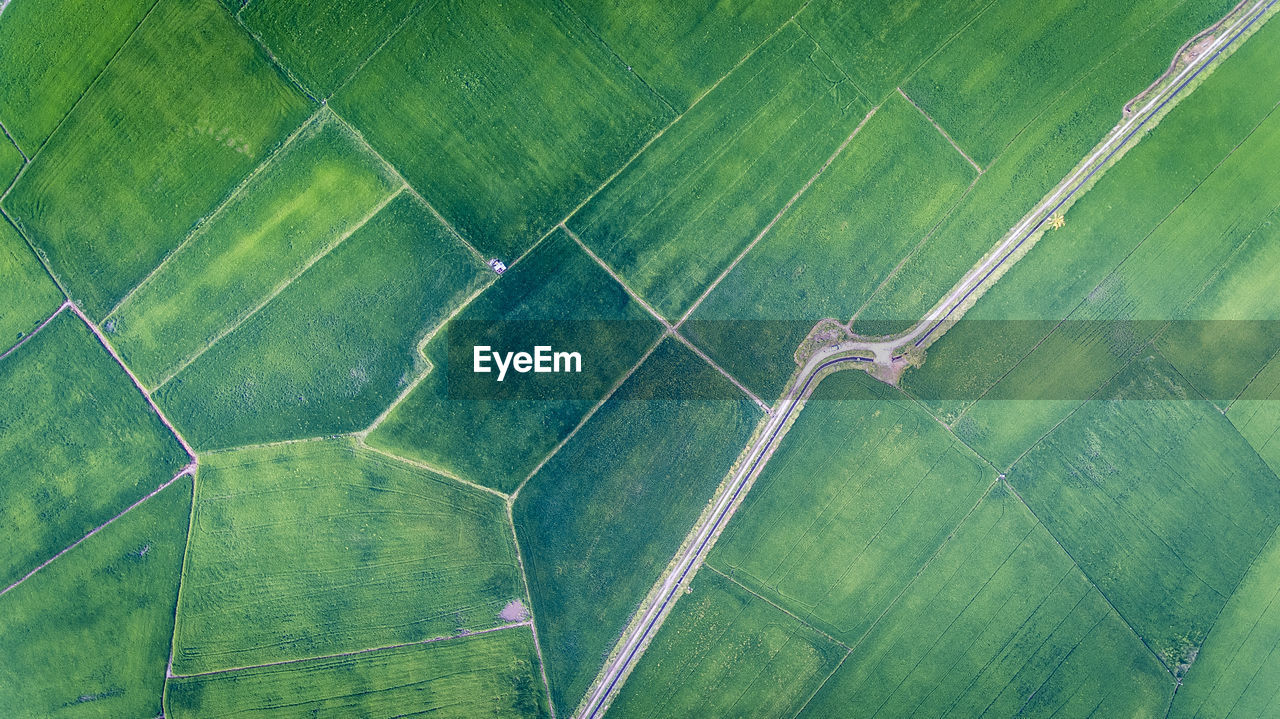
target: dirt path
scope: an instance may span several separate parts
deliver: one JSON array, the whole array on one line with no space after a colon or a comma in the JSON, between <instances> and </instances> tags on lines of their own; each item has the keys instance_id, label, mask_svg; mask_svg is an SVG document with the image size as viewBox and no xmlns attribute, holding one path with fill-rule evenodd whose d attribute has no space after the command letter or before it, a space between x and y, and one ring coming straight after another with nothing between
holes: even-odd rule
<instances>
[{"instance_id":1,"label":"dirt path","mask_svg":"<svg viewBox=\"0 0 1280 719\"><path fill-rule=\"evenodd\" d=\"M773 410L756 442L747 449L744 461L716 497L700 524L694 527L682 549L626 629L602 671L586 695L577 717L594 719L606 712L613 694L623 682L696 571L778 441L816 384L831 370L872 363L889 373L899 369L905 349L923 347L935 340L999 277L998 272L1013 264L1020 249L1119 152L1220 54L1259 20L1278 0L1258 0L1205 48L1166 87L1111 132L1098 147L990 252L963 276L950 292L906 334L875 340L854 339L819 349L796 375ZM874 353L874 361L851 353Z\"/></svg>"}]
</instances>

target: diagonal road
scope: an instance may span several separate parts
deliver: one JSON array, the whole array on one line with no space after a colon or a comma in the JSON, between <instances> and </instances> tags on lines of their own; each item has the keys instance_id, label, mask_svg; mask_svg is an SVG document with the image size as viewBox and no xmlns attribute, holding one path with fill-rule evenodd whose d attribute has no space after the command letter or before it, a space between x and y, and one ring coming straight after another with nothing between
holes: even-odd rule
<instances>
[{"instance_id":1,"label":"diagonal road","mask_svg":"<svg viewBox=\"0 0 1280 719\"><path fill-rule=\"evenodd\" d=\"M847 341L819 349L794 377L740 466L713 501L712 509L692 531L689 540L650 594L652 598L631 622L600 676L590 688L577 716L583 719L597 719L608 709L609 703L654 634L707 553L761 467L812 389L830 370L873 363L887 367L901 358L901 349L924 347L941 336L998 277L998 272L1016 262L1018 252L1041 230L1047 221L1077 195L1111 160L1137 140L1145 127L1206 68L1259 21L1279 0L1256 0L1138 111L1111 131L1101 144L960 280L946 296L907 333L884 339ZM860 355L870 352L875 360Z\"/></svg>"}]
</instances>

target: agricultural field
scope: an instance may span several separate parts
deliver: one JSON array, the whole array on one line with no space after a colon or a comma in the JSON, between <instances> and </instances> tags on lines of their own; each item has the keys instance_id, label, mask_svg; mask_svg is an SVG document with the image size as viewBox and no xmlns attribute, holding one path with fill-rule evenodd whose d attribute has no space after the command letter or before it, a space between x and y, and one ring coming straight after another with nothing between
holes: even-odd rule
<instances>
[{"instance_id":1,"label":"agricultural field","mask_svg":"<svg viewBox=\"0 0 1280 719\"><path fill-rule=\"evenodd\" d=\"M530 585L530 592L555 706L566 712L575 706L630 617L730 469L762 413L744 394L737 402L726 399L738 390L678 341L667 338L586 423L531 479L513 504L513 516Z\"/></svg>"},{"instance_id":2,"label":"agricultural field","mask_svg":"<svg viewBox=\"0 0 1280 719\"><path fill-rule=\"evenodd\" d=\"M525 602L505 506L499 498L339 440L287 444L207 455L200 471L182 589L180 618L174 638L174 672L189 674L395 645L489 628L506 623L499 615L511 601ZM328 508L321 515L308 517L313 508Z\"/></svg>"},{"instance_id":3,"label":"agricultural field","mask_svg":"<svg viewBox=\"0 0 1280 719\"><path fill-rule=\"evenodd\" d=\"M0 275L6 279L0 286L0 354L6 352L53 313L63 301L62 295L36 257L14 228L0 217Z\"/></svg>"},{"instance_id":4,"label":"agricultural field","mask_svg":"<svg viewBox=\"0 0 1280 719\"><path fill-rule=\"evenodd\" d=\"M624 290L562 231L551 235L466 308L424 349L432 370L367 438L371 445L418 460L503 492L512 492L661 337L662 326L626 294ZM522 375L505 380L501 387L489 379L493 375L473 375L468 369L473 345L487 345L503 350L527 350L536 342L557 348L572 347L591 348L579 375ZM449 373L451 359L464 369Z\"/></svg>"},{"instance_id":5,"label":"agricultural field","mask_svg":"<svg viewBox=\"0 0 1280 719\"><path fill-rule=\"evenodd\" d=\"M159 715L190 509L192 481L183 476L133 511L115 521L18 586L0 596L0 651L6 659L0 666L0 711L7 717L150 717Z\"/></svg>"},{"instance_id":6,"label":"agricultural field","mask_svg":"<svg viewBox=\"0 0 1280 719\"><path fill-rule=\"evenodd\" d=\"M803 709L799 717L861 716L898 717L986 716L1163 717L1175 683L1023 505L1002 484L996 485L939 551L878 619L872 630Z\"/></svg>"},{"instance_id":7,"label":"agricultural field","mask_svg":"<svg viewBox=\"0 0 1280 719\"><path fill-rule=\"evenodd\" d=\"M732 262L767 226L858 126L870 107L806 34L793 24L788 24L659 137L653 144L568 221L568 225L640 295L668 320L677 321Z\"/></svg>"},{"instance_id":8,"label":"agricultural field","mask_svg":"<svg viewBox=\"0 0 1280 719\"><path fill-rule=\"evenodd\" d=\"M262 166L236 196L196 230L119 305L104 317L103 325L114 345L147 386L155 386L172 375L187 361L240 322L376 213L403 186L380 161L368 154L352 132L323 110L275 156Z\"/></svg>"},{"instance_id":9,"label":"agricultural field","mask_svg":"<svg viewBox=\"0 0 1280 719\"><path fill-rule=\"evenodd\" d=\"M708 559L710 565L851 647L864 635L881 610L897 596L995 481L995 473L954 439L918 405L859 371L838 373L824 380L776 451Z\"/></svg>"},{"instance_id":10,"label":"agricultural field","mask_svg":"<svg viewBox=\"0 0 1280 719\"><path fill-rule=\"evenodd\" d=\"M603 3L586 0L569 0L568 4L610 48L671 106L681 112L687 109L805 5L803 0L731 0L727 2L664 5L656 3Z\"/></svg>"},{"instance_id":11,"label":"agricultural field","mask_svg":"<svg viewBox=\"0 0 1280 719\"><path fill-rule=\"evenodd\" d=\"M273 300L203 352L156 391L156 399L195 448L209 449L350 432L367 427L423 369L417 346L425 334L436 327L483 282L484 268L416 198L404 193L299 276Z\"/></svg>"},{"instance_id":12,"label":"agricultural field","mask_svg":"<svg viewBox=\"0 0 1280 719\"><path fill-rule=\"evenodd\" d=\"M1280 571L1280 535L1275 535L1259 555L1216 621L1194 665L1176 694L1169 716L1173 719L1192 717L1263 716L1274 710L1280 685L1280 664L1276 661L1280 640L1280 603L1275 578Z\"/></svg>"},{"instance_id":13,"label":"agricultural field","mask_svg":"<svg viewBox=\"0 0 1280 719\"><path fill-rule=\"evenodd\" d=\"M722 280L682 327L688 337L763 398L776 398L795 368L793 353L817 321L827 317L846 322L893 269L897 262L917 245L963 195L977 173L920 112L897 93L888 99L823 174L749 254Z\"/></svg>"},{"instance_id":14,"label":"agricultural field","mask_svg":"<svg viewBox=\"0 0 1280 719\"><path fill-rule=\"evenodd\" d=\"M0 427L5 428L0 438L0 544L7 548L0 563L0 584L6 587L173 477L189 459L124 373L75 314L64 310L13 354L0 361Z\"/></svg>"},{"instance_id":15,"label":"agricultural field","mask_svg":"<svg viewBox=\"0 0 1280 719\"><path fill-rule=\"evenodd\" d=\"M1226 413L1232 424L1275 473L1280 474L1280 441L1277 437L1280 426L1280 404L1275 401L1280 398L1280 361L1273 357L1249 384L1237 399L1230 404Z\"/></svg>"},{"instance_id":16,"label":"agricultural field","mask_svg":"<svg viewBox=\"0 0 1280 719\"><path fill-rule=\"evenodd\" d=\"M269 62L265 55L214 0L158 0L158 4L46 144L5 198L3 207L41 252L87 314L98 319L172 250L197 220L206 215L311 112L309 104Z\"/></svg>"},{"instance_id":17,"label":"agricultural field","mask_svg":"<svg viewBox=\"0 0 1280 719\"><path fill-rule=\"evenodd\" d=\"M289 0L253 0L239 12L242 20L313 95L327 98L347 81L401 25L408 16L424 6L427 12L433 11L435 3L416 0L378 0L374 2L360 2L353 0L331 0L300 3Z\"/></svg>"},{"instance_id":18,"label":"agricultural field","mask_svg":"<svg viewBox=\"0 0 1280 719\"><path fill-rule=\"evenodd\" d=\"M7 190L10 184L23 166L25 161L21 151L10 141L6 138L0 138L0 185Z\"/></svg>"},{"instance_id":19,"label":"agricultural field","mask_svg":"<svg viewBox=\"0 0 1280 719\"><path fill-rule=\"evenodd\" d=\"M924 3L903 4L885 0L829 0L808 3L795 20L818 43L867 98L877 103L887 97L950 39L992 6L992 2L969 2L965 0L946 0Z\"/></svg>"},{"instance_id":20,"label":"agricultural field","mask_svg":"<svg viewBox=\"0 0 1280 719\"><path fill-rule=\"evenodd\" d=\"M503 4L447 0L415 13L400 31L333 97L332 106L361 130L366 138L481 252L511 261L555 226L675 115L671 109L584 27L566 7L551 0L518 0Z\"/></svg>"},{"instance_id":21,"label":"agricultural field","mask_svg":"<svg viewBox=\"0 0 1280 719\"><path fill-rule=\"evenodd\" d=\"M1113 126L1122 121L1122 107L1165 71L1176 50L1190 37L1219 19L1234 4L1228 0L1207 3L1185 2L1172 6L1164 16L1141 31L1072 84L1059 88L1050 100L1035 109L1035 118L1018 132L991 162L976 158L985 171L970 194L922 248L904 260L903 265L860 311L856 323L879 323L878 332L903 331L927 313L976 262L1087 155ZM1245 43L1240 54L1267 53L1260 35L1258 43ZM1042 17L1039 8L1022 10L1028 18ZM918 103L923 101L909 84L905 89ZM973 156L972 149L957 136L960 147ZM1010 75L1022 78L1022 73L1013 70ZM922 103L926 111L934 112L927 103ZM1274 24L1266 30L1275 33Z\"/></svg>"},{"instance_id":22,"label":"agricultural field","mask_svg":"<svg viewBox=\"0 0 1280 719\"><path fill-rule=\"evenodd\" d=\"M471 637L381 650L170 680L166 689L165 716L177 719L208 719L256 717L275 719L308 719L319 716L404 717L408 707L412 713L452 719L479 717L549 717L537 672L531 632L522 627Z\"/></svg>"},{"instance_id":23,"label":"agricultural field","mask_svg":"<svg viewBox=\"0 0 1280 719\"><path fill-rule=\"evenodd\" d=\"M714 571L700 572L690 593L677 604L648 653L652 658L639 664L608 713L612 717L662 719L669 717L793 717L849 650Z\"/></svg>"},{"instance_id":24,"label":"agricultural field","mask_svg":"<svg viewBox=\"0 0 1280 719\"><path fill-rule=\"evenodd\" d=\"M1173 672L1180 674L1194 660L1209 627L1280 521L1280 482L1212 403L1198 399L1172 367L1156 354L1141 357L1027 453L1008 473L1010 483L1101 591Z\"/></svg>"},{"instance_id":25,"label":"agricultural field","mask_svg":"<svg viewBox=\"0 0 1280 719\"><path fill-rule=\"evenodd\" d=\"M28 157L34 155L79 100L155 5L157 0L122 0L105 3L93 0L12 0L5 6L0 29L0 118L9 134ZM13 177L8 175L2 185Z\"/></svg>"}]
</instances>

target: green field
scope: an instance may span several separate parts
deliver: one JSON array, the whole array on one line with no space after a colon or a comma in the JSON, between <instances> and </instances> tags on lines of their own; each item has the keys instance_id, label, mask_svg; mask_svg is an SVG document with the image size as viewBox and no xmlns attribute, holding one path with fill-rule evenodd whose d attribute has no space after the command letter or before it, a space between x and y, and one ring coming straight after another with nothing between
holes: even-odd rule
<instances>
[{"instance_id":1,"label":"green field","mask_svg":"<svg viewBox=\"0 0 1280 719\"><path fill-rule=\"evenodd\" d=\"M406 178L481 251L511 260L557 224L673 116L670 110L565 8L552 0L515 0L504 5L448 0L423 9L332 99L334 108L361 129L368 141L403 172Z\"/></svg>"},{"instance_id":2,"label":"green field","mask_svg":"<svg viewBox=\"0 0 1280 719\"><path fill-rule=\"evenodd\" d=\"M887 0L830 0L808 3L796 20L823 48L867 97L878 102L908 79L926 60L969 22L991 6L991 2L974 2L962 0L904 3Z\"/></svg>"},{"instance_id":3,"label":"green field","mask_svg":"<svg viewBox=\"0 0 1280 719\"><path fill-rule=\"evenodd\" d=\"M640 359L660 336L662 326L629 297L621 287L562 231L549 237L466 308L425 350L434 369L368 438L370 444L423 461L504 492L512 491ZM465 394L450 385L448 373L451 346L469 352L474 344L526 351L536 343L585 353L581 375L523 375L503 380L511 395L483 394L485 387L498 388L485 377L475 394ZM542 395L532 383L541 377L570 377L569 382L551 381ZM534 394L523 394L522 387L534 387ZM467 365L469 356L452 358Z\"/></svg>"},{"instance_id":4,"label":"green field","mask_svg":"<svg viewBox=\"0 0 1280 719\"><path fill-rule=\"evenodd\" d=\"M1273 358L1250 383L1238 399L1231 404L1227 411L1228 418L1246 440L1275 473L1280 474L1280 442L1277 438L1280 433L1280 403L1275 401L1280 398L1280 360Z\"/></svg>"},{"instance_id":5,"label":"green field","mask_svg":"<svg viewBox=\"0 0 1280 719\"><path fill-rule=\"evenodd\" d=\"M1093 716L1151 718L1163 717L1175 683L1025 508L1000 484L991 492L877 622L873 629L803 710L800 717L924 717Z\"/></svg>"},{"instance_id":6,"label":"green field","mask_svg":"<svg viewBox=\"0 0 1280 719\"><path fill-rule=\"evenodd\" d=\"M331 0L301 3L288 0L253 0L240 13L245 25L257 34L278 60L294 74L301 83L317 96L327 97L339 88L390 36L411 12L424 4L429 12L433 3L421 3L417 0L377 0L373 2L359 2L355 0Z\"/></svg>"},{"instance_id":7,"label":"green field","mask_svg":"<svg viewBox=\"0 0 1280 719\"><path fill-rule=\"evenodd\" d=\"M1193 658L1208 629L1255 556L1280 522L1280 482L1214 406L1196 398L1170 365L1157 356L1146 356L1136 362L1046 437L1009 471L1009 480L1084 571L1171 670Z\"/></svg>"},{"instance_id":8,"label":"green field","mask_svg":"<svg viewBox=\"0 0 1280 719\"><path fill-rule=\"evenodd\" d=\"M152 717L160 714L162 689L169 652L191 497L191 480L184 477L0 598L0 712L10 718L89 717Z\"/></svg>"},{"instance_id":9,"label":"green field","mask_svg":"<svg viewBox=\"0 0 1280 719\"><path fill-rule=\"evenodd\" d=\"M0 545L6 548L0 567L0 585L9 585L175 475L189 459L118 365L74 314L65 310L11 356L0 362L0 395L7 399L0 407L0 427L5 428L0 442Z\"/></svg>"},{"instance_id":10,"label":"green field","mask_svg":"<svg viewBox=\"0 0 1280 719\"><path fill-rule=\"evenodd\" d=\"M554 704L564 713L574 709L630 617L679 546L748 439L761 414L750 400L725 400L736 388L678 341L667 339L561 450L546 463L519 495L513 509ZM699 395L712 399L667 399Z\"/></svg>"},{"instance_id":11,"label":"green field","mask_svg":"<svg viewBox=\"0 0 1280 719\"><path fill-rule=\"evenodd\" d=\"M997 0L927 61L904 85L905 91L924 107L982 167L990 164L1017 135L1035 122L1046 106L1061 97L1067 89L1083 81L1094 67L1110 64L1112 56L1153 25L1160 22L1187 0L1138 0L1130 3L1084 4L1068 0ZM1214 2L1209 22L1220 17L1233 5L1229 2ZM1138 80L1132 96L1146 86L1141 77L1120 76L1121 85ZM1171 61L1176 44L1155 60ZM1116 122L1120 111L1118 105L1109 119Z\"/></svg>"},{"instance_id":12,"label":"green field","mask_svg":"<svg viewBox=\"0 0 1280 719\"><path fill-rule=\"evenodd\" d=\"M639 76L671 105L683 112L806 3L801 0L733 0L713 2L667 3L605 3L588 0L569 0L569 4L620 58L633 67Z\"/></svg>"},{"instance_id":13,"label":"green field","mask_svg":"<svg viewBox=\"0 0 1280 719\"><path fill-rule=\"evenodd\" d=\"M303 719L353 717L384 719L420 715L452 719L479 717L548 717L537 673L531 633L524 629L510 629L486 635L351 655L170 680L166 689L165 716L175 719L207 719L257 717L276 719Z\"/></svg>"},{"instance_id":14,"label":"green field","mask_svg":"<svg viewBox=\"0 0 1280 719\"><path fill-rule=\"evenodd\" d=\"M918 405L863 373L855 370L826 378L810 399L719 540L707 562L851 646L866 632L879 613L906 585L995 480L995 473L955 440Z\"/></svg>"},{"instance_id":15,"label":"green field","mask_svg":"<svg viewBox=\"0 0 1280 719\"><path fill-rule=\"evenodd\" d=\"M194 447L209 449L354 431L368 426L421 370L417 343L482 283L484 269L454 236L412 196L403 194L310 268L265 306L157 390L156 398Z\"/></svg>"},{"instance_id":16,"label":"green field","mask_svg":"<svg viewBox=\"0 0 1280 719\"><path fill-rule=\"evenodd\" d=\"M905 262L903 267L874 297L858 318L889 323L892 329L905 330L921 318L987 252L1077 165L1121 119L1121 107L1165 71L1176 49L1190 37L1219 19L1233 4L1228 0L1215 0L1211 3L1184 2L1174 7L1166 17L1140 33L1073 84L1060 88L1060 96L1036 109L1036 116L990 164L977 160L986 170L974 189L925 246ZM1258 43L1246 43L1240 53L1265 54L1267 42L1259 37ZM1028 17L1040 17L1039 10L1025 9ZM973 63L962 60L954 69L970 67ZM1062 270L1052 276L1056 284L1064 274ZM1088 266L1082 261L1067 272ZM1068 229L1073 225L1074 217L1068 217ZM971 150L962 139L960 147Z\"/></svg>"},{"instance_id":17,"label":"green field","mask_svg":"<svg viewBox=\"0 0 1280 719\"><path fill-rule=\"evenodd\" d=\"M1257 91L1256 72L1280 72L1280 61L1266 44L1280 37L1280 27L1264 26L1258 44L1246 43L1199 88L1185 99L1143 140L1071 207L1066 227L1049 233L966 314L966 318L929 349L930 358L923 369L905 375L903 385L923 398L948 422L953 422L968 404L991 388L1101 284L1117 265L1156 230L1209 176L1222 173L1219 164L1271 114L1280 93ZM1147 317L1173 319L1171 308L1163 308ZM1052 291L1046 291L1046 279L1052 283Z\"/></svg>"},{"instance_id":18,"label":"green field","mask_svg":"<svg viewBox=\"0 0 1280 719\"><path fill-rule=\"evenodd\" d=\"M311 263L352 232L402 185L383 164L367 153L349 130L324 111L246 184L241 192L197 230L102 323L124 359L147 386L155 386L226 330L234 326Z\"/></svg>"},{"instance_id":19,"label":"green field","mask_svg":"<svg viewBox=\"0 0 1280 719\"><path fill-rule=\"evenodd\" d=\"M5 200L5 208L48 259L52 268L87 314L99 318L161 260L199 218L210 212L309 112L308 104L269 63L265 55L214 0L161 0L93 87L44 146Z\"/></svg>"},{"instance_id":20,"label":"green field","mask_svg":"<svg viewBox=\"0 0 1280 719\"><path fill-rule=\"evenodd\" d=\"M0 353L7 351L54 312L62 301L62 295L29 247L9 223L0 217L0 275L6 279L0 286Z\"/></svg>"},{"instance_id":21,"label":"green field","mask_svg":"<svg viewBox=\"0 0 1280 719\"><path fill-rule=\"evenodd\" d=\"M1258 557L1217 619L1193 666L1176 695L1169 716L1173 719L1231 717L1261 717L1274 715L1280 705L1280 662L1275 661L1280 651L1280 596L1275 579L1280 573L1280 535L1275 535Z\"/></svg>"},{"instance_id":22,"label":"green field","mask_svg":"<svg viewBox=\"0 0 1280 719\"><path fill-rule=\"evenodd\" d=\"M17 147L6 138L0 137L0 187L7 189L25 163L23 156Z\"/></svg>"},{"instance_id":23,"label":"green field","mask_svg":"<svg viewBox=\"0 0 1280 719\"><path fill-rule=\"evenodd\" d=\"M43 144L155 4L155 0L122 0L114 2L95 0L13 0L5 7L0 29L0 119L19 146L30 156Z\"/></svg>"},{"instance_id":24,"label":"green field","mask_svg":"<svg viewBox=\"0 0 1280 719\"><path fill-rule=\"evenodd\" d=\"M669 717L792 717L845 655L848 650L713 571L704 571L697 577L690 594L681 598L646 652L646 658L624 684L608 715L613 717L665 719Z\"/></svg>"},{"instance_id":25,"label":"green field","mask_svg":"<svg viewBox=\"0 0 1280 719\"><path fill-rule=\"evenodd\" d=\"M667 131L656 142L567 223L643 297L668 319L678 319L707 287L768 224L856 127L870 107L800 28L790 23Z\"/></svg>"},{"instance_id":26,"label":"green field","mask_svg":"<svg viewBox=\"0 0 1280 719\"><path fill-rule=\"evenodd\" d=\"M911 103L896 94L889 98L837 159L751 252L725 277L682 327L689 338L762 397L776 398L795 368L793 354L815 322L826 317L847 321L900 261L956 203L977 173Z\"/></svg>"},{"instance_id":27,"label":"green field","mask_svg":"<svg viewBox=\"0 0 1280 719\"><path fill-rule=\"evenodd\" d=\"M523 598L513 542L502 499L354 446L346 439L290 444L207 455L201 466L174 644L174 672L187 674L394 645L493 627L506 622L498 616L509 601Z\"/></svg>"}]
</instances>

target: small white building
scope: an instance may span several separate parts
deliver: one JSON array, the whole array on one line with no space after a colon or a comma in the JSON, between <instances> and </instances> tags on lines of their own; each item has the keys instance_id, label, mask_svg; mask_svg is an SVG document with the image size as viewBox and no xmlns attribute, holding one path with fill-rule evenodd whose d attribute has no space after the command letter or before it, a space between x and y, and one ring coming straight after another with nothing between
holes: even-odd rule
<instances>
[{"instance_id":1,"label":"small white building","mask_svg":"<svg viewBox=\"0 0 1280 719\"><path fill-rule=\"evenodd\" d=\"M505 272L507 268L506 264L497 258L493 258L488 261L488 265L497 275L501 275Z\"/></svg>"}]
</instances>

